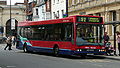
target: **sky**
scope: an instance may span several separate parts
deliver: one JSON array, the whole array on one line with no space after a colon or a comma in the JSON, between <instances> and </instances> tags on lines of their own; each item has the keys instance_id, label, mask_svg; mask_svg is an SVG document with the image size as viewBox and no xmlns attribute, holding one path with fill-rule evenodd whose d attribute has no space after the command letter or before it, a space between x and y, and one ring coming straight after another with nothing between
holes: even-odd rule
<instances>
[{"instance_id":1,"label":"sky","mask_svg":"<svg viewBox=\"0 0 120 68\"><path fill-rule=\"evenodd\" d=\"M25 1L23 0L11 0L11 5L13 5L17 2L23 3ZM10 5L10 0L7 0L7 4Z\"/></svg>"}]
</instances>

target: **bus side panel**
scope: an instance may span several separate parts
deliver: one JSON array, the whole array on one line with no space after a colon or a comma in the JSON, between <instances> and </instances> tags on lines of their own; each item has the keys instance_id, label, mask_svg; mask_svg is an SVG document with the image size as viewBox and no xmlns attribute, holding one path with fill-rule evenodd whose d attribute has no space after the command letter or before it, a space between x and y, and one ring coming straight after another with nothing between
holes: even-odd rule
<instances>
[{"instance_id":1,"label":"bus side panel","mask_svg":"<svg viewBox=\"0 0 120 68\"><path fill-rule=\"evenodd\" d=\"M59 53L62 54L70 54L68 55L72 54L71 51L73 44L71 42L59 41L60 42L56 41L30 41L30 42L32 45L33 52L35 49L35 51L44 52L53 52L53 49L56 44L59 48Z\"/></svg>"}]
</instances>

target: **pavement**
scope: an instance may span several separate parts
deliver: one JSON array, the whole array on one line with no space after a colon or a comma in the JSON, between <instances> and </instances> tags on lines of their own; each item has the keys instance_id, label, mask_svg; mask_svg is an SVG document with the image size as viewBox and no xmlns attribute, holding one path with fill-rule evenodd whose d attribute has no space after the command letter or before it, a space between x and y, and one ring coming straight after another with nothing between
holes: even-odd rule
<instances>
[{"instance_id":1,"label":"pavement","mask_svg":"<svg viewBox=\"0 0 120 68\"><path fill-rule=\"evenodd\" d=\"M115 60L120 61L120 56L115 56L117 55L113 56L102 56L105 57L107 59Z\"/></svg>"},{"instance_id":2,"label":"pavement","mask_svg":"<svg viewBox=\"0 0 120 68\"><path fill-rule=\"evenodd\" d=\"M116 60L120 61L120 56L116 55L111 56L103 55L105 56L101 55L103 56L98 56L96 57L101 57L107 59ZM3 50L6 45L7 44L0 44L0 50ZM15 50L17 50L15 46L13 46L11 47ZM118 53L118 52L117 51L117 53Z\"/></svg>"}]
</instances>

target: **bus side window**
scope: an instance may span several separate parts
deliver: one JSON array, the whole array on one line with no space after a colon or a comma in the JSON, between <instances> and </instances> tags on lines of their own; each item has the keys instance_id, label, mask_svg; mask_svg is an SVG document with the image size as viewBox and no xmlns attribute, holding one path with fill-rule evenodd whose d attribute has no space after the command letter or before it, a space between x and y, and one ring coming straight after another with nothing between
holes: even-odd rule
<instances>
[{"instance_id":1,"label":"bus side window","mask_svg":"<svg viewBox=\"0 0 120 68\"><path fill-rule=\"evenodd\" d=\"M72 39L72 24L68 24L67 22L65 29L65 40L67 41L71 41Z\"/></svg>"},{"instance_id":2,"label":"bus side window","mask_svg":"<svg viewBox=\"0 0 120 68\"><path fill-rule=\"evenodd\" d=\"M70 34L67 38L67 41L71 41L72 40L72 36Z\"/></svg>"}]
</instances>

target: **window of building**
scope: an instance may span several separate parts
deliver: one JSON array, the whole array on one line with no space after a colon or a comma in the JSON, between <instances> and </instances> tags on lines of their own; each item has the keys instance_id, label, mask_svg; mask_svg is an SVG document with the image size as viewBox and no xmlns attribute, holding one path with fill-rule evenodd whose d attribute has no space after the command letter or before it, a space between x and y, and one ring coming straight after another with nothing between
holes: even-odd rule
<instances>
[{"instance_id":1,"label":"window of building","mask_svg":"<svg viewBox=\"0 0 120 68\"><path fill-rule=\"evenodd\" d=\"M82 0L75 0L75 4L82 3L84 1Z\"/></svg>"},{"instance_id":2,"label":"window of building","mask_svg":"<svg viewBox=\"0 0 120 68\"><path fill-rule=\"evenodd\" d=\"M38 15L38 7L36 10L36 15Z\"/></svg>"},{"instance_id":3,"label":"window of building","mask_svg":"<svg viewBox=\"0 0 120 68\"><path fill-rule=\"evenodd\" d=\"M75 0L72 0L72 5L75 5Z\"/></svg>"},{"instance_id":4,"label":"window of building","mask_svg":"<svg viewBox=\"0 0 120 68\"><path fill-rule=\"evenodd\" d=\"M61 10L62 14L61 16L63 17L64 13L64 10Z\"/></svg>"},{"instance_id":5,"label":"window of building","mask_svg":"<svg viewBox=\"0 0 120 68\"><path fill-rule=\"evenodd\" d=\"M92 14L87 14L92 16L94 15Z\"/></svg>"},{"instance_id":6,"label":"window of building","mask_svg":"<svg viewBox=\"0 0 120 68\"><path fill-rule=\"evenodd\" d=\"M72 6L72 0L68 0L68 5L69 7Z\"/></svg>"},{"instance_id":7,"label":"window of building","mask_svg":"<svg viewBox=\"0 0 120 68\"><path fill-rule=\"evenodd\" d=\"M74 5L76 5L78 0L74 0Z\"/></svg>"},{"instance_id":8,"label":"window of building","mask_svg":"<svg viewBox=\"0 0 120 68\"><path fill-rule=\"evenodd\" d=\"M43 13L43 15L42 19L45 20L45 13Z\"/></svg>"},{"instance_id":9,"label":"window of building","mask_svg":"<svg viewBox=\"0 0 120 68\"><path fill-rule=\"evenodd\" d=\"M44 6L42 6L42 13L44 13Z\"/></svg>"},{"instance_id":10,"label":"window of building","mask_svg":"<svg viewBox=\"0 0 120 68\"><path fill-rule=\"evenodd\" d=\"M77 3L80 3L80 0L77 0Z\"/></svg>"},{"instance_id":11,"label":"window of building","mask_svg":"<svg viewBox=\"0 0 120 68\"><path fill-rule=\"evenodd\" d=\"M101 16L101 14L99 13L94 14L97 16Z\"/></svg>"},{"instance_id":12,"label":"window of building","mask_svg":"<svg viewBox=\"0 0 120 68\"><path fill-rule=\"evenodd\" d=\"M53 17L55 20L56 15L54 11L53 13Z\"/></svg>"},{"instance_id":13,"label":"window of building","mask_svg":"<svg viewBox=\"0 0 120 68\"><path fill-rule=\"evenodd\" d=\"M53 3L55 3L55 0L54 1Z\"/></svg>"},{"instance_id":14,"label":"window of building","mask_svg":"<svg viewBox=\"0 0 120 68\"><path fill-rule=\"evenodd\" d=\"M88 0L83 0L84 2L88 2Z\"/></svg>"},{"instance_id":15,"label":"window of building","mask_svg":"<svg viewBox=\"0 0 120 68\"><path fill-rule=\"evenodd\" d=\"M57 11L57 16L59 19L59 11Z\"/></svg>"},{"instance_id":16,"label":"window of building","mask_svg":"<svg viewBox=\"0 0 120 68\"><path fill-rule=\"evenodd\" d=\"M117 18L116 11L110 11L109 14L109 21L116 21L116 16ZM108 26L109 34L110 35L114 35L114 27L111 25Z\"/></svg>"},{"instance_id":17,"label":"window of building","mask_svg":"<svg viewBox=\"0 0 120 68\"><path fill-rule=\"evenodd\" d=\"M113 36L114 34L114 26L110 26L112 27L112 32L111 30Z\"/></svg>"},{"instance_id":18,"label":"window of building","mask_svg":"<svg viewBox=\"0 0 120 68\"><path fill-rule=\"evenodd\" d=\"M112 20L115 21L116 21L116 11L112 11Z\"/></svg>"},{"instance_id":19,"label":"window of building","mask_svg":"<svg viewBox=\"0 0 120 68\"><path fill-rule=\"evenodd\" d=\"M78 14L82 15L86 15L86 12L81 12Z\"/></svg>"},{"instance_id":20,"label":"window of building","mask_svg":"<svg viewBox=\"0 0 120 68\"><path fill-rule=\"evenodd\" d=\"M89 1L95 1L93 0L86 0Z\"/></svg>"},{"instance_id":21,"label":"window of building","mask_svg":"<svg viewBox=\"0 0 120 68\"><path fill-rule=\"evenodd\" d=\"M83 0L80 0L80 3L83 3Z\"/></svg>"}]
</instances>

